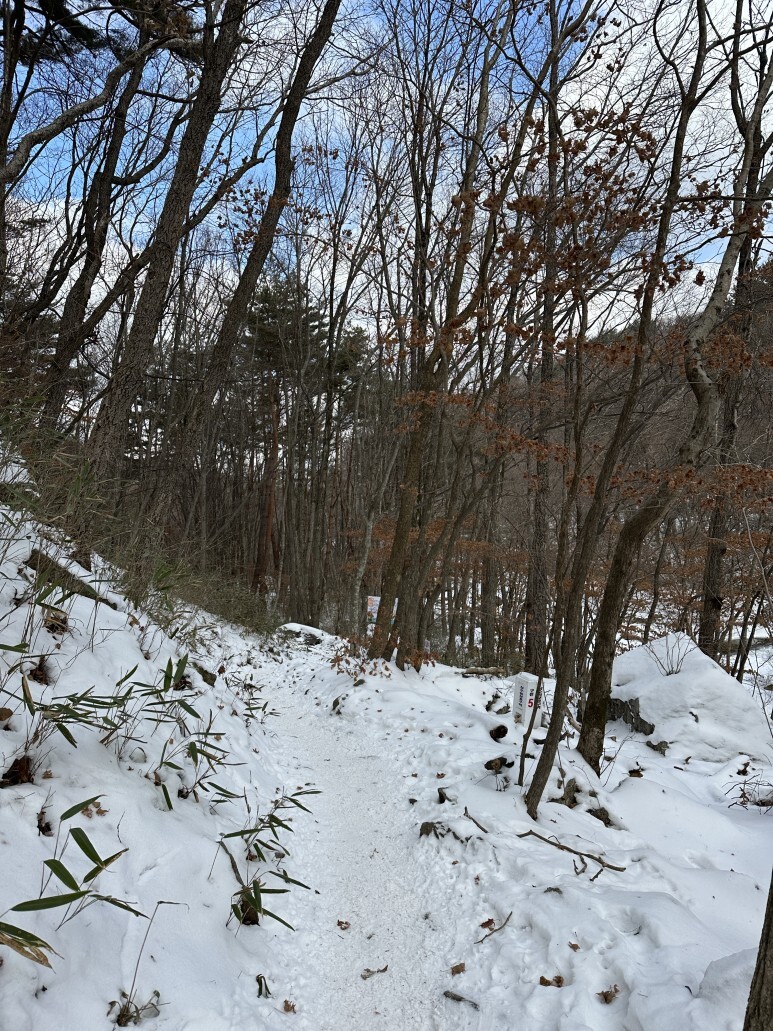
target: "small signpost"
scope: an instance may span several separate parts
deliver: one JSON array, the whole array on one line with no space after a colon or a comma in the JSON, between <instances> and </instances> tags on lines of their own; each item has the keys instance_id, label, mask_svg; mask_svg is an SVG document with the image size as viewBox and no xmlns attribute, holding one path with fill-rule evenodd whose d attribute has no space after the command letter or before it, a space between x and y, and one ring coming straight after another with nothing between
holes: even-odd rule
<instances>
[{"instance_id":1,"label":"small signpost","mask_svg":"<svg viewBox=\"0 0 773 1031\"><path fill-rule=\"evenodd\" d=\"M513 703L514 722L528 725L536 702L537 688L539 680L537 676L526 672L522 672L510 678L514 688ZM533 726L538 727L542 726L542 713L539 709Z\"/></svg>"}]
</instances>

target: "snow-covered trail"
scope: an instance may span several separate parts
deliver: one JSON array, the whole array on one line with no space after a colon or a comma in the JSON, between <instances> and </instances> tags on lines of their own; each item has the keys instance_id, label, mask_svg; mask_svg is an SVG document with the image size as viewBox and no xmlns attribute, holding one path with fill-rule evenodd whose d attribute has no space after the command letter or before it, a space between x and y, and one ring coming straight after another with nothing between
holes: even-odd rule
<instances>
[{"instance_id":1,"label":"snow-covered trail","mask_svg":"<svg viewBox=\"0 0 773 1031\"><path fill-rule=\"evenodd\" d=\"M290 944L295 957L291 977L281 989L297 1007L293 1027L310 1031L470 1031L479 1027L478 1014L470 1004L447 999L443 992L453 989L454 946L458 932L454 915L465 887L463 874L449 857L445 874L432 844L419 838L419 826L410 803L411 775L387 754L369 727L332 716L288 685L275 697L282 714L271 724L287 748L288 766L297 763L300 784L310 783L322 793L310 799L313 816L298 816L292 841L293 873L312 887L312 892L295 891L292 903L296 931ZM364 969L377 970L388 969L363 980ZM287 1026L284 1013L275 1026Z\"/></svg>"}]
</instances>

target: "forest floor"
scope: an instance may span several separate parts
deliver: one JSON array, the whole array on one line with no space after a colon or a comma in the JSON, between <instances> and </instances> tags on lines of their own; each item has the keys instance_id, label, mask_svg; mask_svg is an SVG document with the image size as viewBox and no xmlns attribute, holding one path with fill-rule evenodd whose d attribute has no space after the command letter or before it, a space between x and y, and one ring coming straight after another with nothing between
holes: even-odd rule
<instances>
[{"instance_id":1,"label":"forest floor","mask_svg":"<svg viewBox=\"0 0 773 1031\"><path fill-rule=\"evenodd\" d=\"M764 710L758 701L678 635L620 657L615 668L616 696L639 699L640 713L657 728L648 736L612 722L600 780L581 761L571 723L536 824L528 818L515 776L524 730L512 717L513 683L429 663L418 673L360 659L339 639L291 623L264 641L198 612L178 610L164 629L120 594L114 572L99 562L90 574L68 559L66 542L15 515L0 549L0 922L0 1027L5 1031L90 1031L134 1022L149 1031L513 1031L740 1031L763 915L773 849L773 749ZM28 564L38 548L100 595L51 593ZM39 935L45 965L30 961L20 935ZM252 887L258 926L237 922L247 911L243 886ZM538 728L528 749L527 779L544 735Z\"/></svg>"}]
</instances>

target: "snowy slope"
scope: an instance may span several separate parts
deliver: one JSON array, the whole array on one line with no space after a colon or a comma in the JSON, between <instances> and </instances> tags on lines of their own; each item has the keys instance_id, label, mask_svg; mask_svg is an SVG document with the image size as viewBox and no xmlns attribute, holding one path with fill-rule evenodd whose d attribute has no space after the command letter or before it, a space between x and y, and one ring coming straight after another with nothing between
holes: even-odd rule
<instances>
[{"instance_id":1,"label":"snowy slope","mask_svg":"<svg viewBox=\"0 0 773 1031\"><path fill-rule=\"evenodd\" d=\"M1 921L37 935L59 954L49 956L53 970L36 964L0 944L0 1026L6 1031L107 1028L122 992L132 995L135 1016L159 992L159 1016L152 1005L143 1011L143 1026L215 1030L249 1025L268 950L264 927L226 925L239 883L220 838L259 825L285 791L298 790L269 729L260 690L239 676L209 685L191 661L181 670L181 648L150 620L84 570L68 562L49 534L5 511L9 521L0 555L0 708L0 771L6 782L0 793ZM62 602L61 588L49 593L26 564L35 548L44 551L96 586L104 600L96 602L76 594ZM291 835L278 828L276 844L268 828L260 835L277 849L261 863L240 836L224 841L245 883L262 873L267 886L282 887L267 870L293 872L280 843ZM144 917L84 894L71 905L37 911L8 911L16 904L68 894L77 887L127 903ZM102 722L100 729L64 718L62 734L47 718L65 695L82 717ZM122 709L131 717L125 724L116 719L120 706L88 709L91 700L127 692L133 693ZM83 881L95 864L88 852L92 846L103 860L126 850L92 880ZM288 801L276 815L305 814ZM32 768L19 776L18 759L29 756ZM215 669L205 659L201 667L209 680Z\"/></svg>"},{"instance_id":2,"label":"snowy slope","mask_svg":"<svg viewBox=\"0 0 773 1031\"><path fill-rule=\"evenodd\" d=\"M264 643L200 614L187 621L184 646L107 587L108 569L90 577L103 602L74 595L61 605L67 625L50 617L56 594L42 598L26 562L37 548L90 579L41 528L26 524L7 531L0 555L0 644L28 643L27 652L0 651L0 706L13 710L0 729L0 775L23 753L33 757L33 781L0 788L0 920L31 930L55 949L49 970L0 945L0 1027L5 1031L79 1031L110 1027L125 990L148 1031L215 1031L293 1027L302 1031L694 1031L740 1029L769 882L773 837L770 809L754 805L773 779L765 720L753 706L730 727L719 688L708 696L695 675L666 676L639 656L616 668L616 682L669 692L669 747L663 756L623 724L612 724L601 782L589 771L567 740L536 825L527 816L515 776L522 731L505 711L512 685L433 665L417 673L363 660L336 638L292 624ZM118 733L69 724L77 749L57 730L30 746L41 704L89 689L106 698L121 680L160 712L172 720L155 724L144 710ZM45 861L58 857L79 883L92 865L72 829L83 831L102 859L128 849L85 887L151 915L161 900L153 922L99 900L58 927L71 910L9 911L16 903L69 891L54 875L41 887ZM258 926L240 926L228 911L239 886L239 878L291 891L264 897L265 906L297 930L264 916ZM264 823L277 799L315 788L322 793L297 798L311 813L285 801L275 839L264 826L257 845L239 834ZM268 871L283 871L309 888L282 883ZM488 770L484 763L500 757L516 767ZM527 775L538 755L540 732L530 747ZM717 746L714 718L725 724L724 744ZM43 653L46 684L32 679ZM23 672L36 714L24 706ZM139 1011L158 991L158 1007ZM712 720L699 706L712 698ZM566 793L574 807L550 800ZM589 811L604 809L608 827ZM200 756L209 749L215 770Z\"/></svg>"}]
</instances>

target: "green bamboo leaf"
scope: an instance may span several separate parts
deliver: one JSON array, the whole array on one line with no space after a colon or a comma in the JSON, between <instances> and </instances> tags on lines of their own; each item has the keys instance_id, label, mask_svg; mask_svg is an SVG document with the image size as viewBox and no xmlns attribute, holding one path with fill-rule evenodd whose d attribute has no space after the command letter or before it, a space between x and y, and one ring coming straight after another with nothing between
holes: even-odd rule
<instances>
[{"instance_id":1,"label":"green bamboo leaf","mask_svg":"<svg viewBox=\"0 0 773 1031\"><path fill-rule=\"evenodd\" d=\"M216 765L222 763L225 757L228 753L223 749L208 744L206 749L199 747L198 750L201 755L208 760L211 764Z\"/></svg>"},{"instance_id":2,"label":"green bamboo leaf","mask_svg":"<svg viewBox=\"0 0 773 1031\"><path fill-rule=\"evenodd\" d=\"M73 735L67 726L59 720L54 720L53 723L56 728L72 746L77 748L77 743Z\"/></svg>"},{"instance_id":3,"label":"green bamboo leaf","mask_svg":"<svg viewBox=\"0 0 773 1031\"><path fill-rule=\"evenodd\" d=\"M201 719L201 717L195 709L188 703L182 699L178 699L178 705L187 713L196 719Z\"/></svg>"},{"instance_id":4,"label":"green bamboo leaf","mask_svg":"<svg viewBox=\"0 0 773 1031\"><path fill-rule=\"evenodd\" d=\"M90 883L104 870L128 850L126 847L117 853L101 862L90 870L83 879L83 884Z\"/></svg>"},{"instance_id":5,"label":"green bamboo leaf","mask_svg":"<svg viewBox=\"0 0 773 1031\"><path fill-rule=\"evenodd\" d=\"M75 827L70 830L71 836L83 853L96 865L101 867L104 865L102 860L95 848L84 831L80 828Z\"/></svg>"},{"instance_id":6,"label":"green bamboo leaf","mask_svg":"<svg viewBox=\"0 0 773 1031\"><path fill-rule=\"evenodd\" d=\"M138 665L135 665L131 670L120 679L116 683L116 688L121 686L138 670ZM131 690L130 688L128 694L131 694Z\"/></svg>"},{"instance_id":7,"label":"green bamboo leaf","mask_svg":"<svg viewBox=\"0 0 773 1031\"><path fill-rule=\"evenodd\" d=\"M136 916L148 919L147 915L136 909L123 900L117 899L111 896L97 895L95 893L94 898L131 913ZM178 904L176 903L163 903L166 904Z\"/></svg>"},{"instance_id":8,"label":"green bamboo leaf","mask_svg":"<svg viewBox=\"0 0 773 1031\"><path fill-rule=\"evenodd\" d=\"M69 893L43 898L30 900L16 905L12 907L12 911L19 912L26 912L50 909L68 905L88 894L87 890L80 890Z\"/></svg>"},{"instance_id":9,"label":"green bamboo leaf","mask_svg":"<svg viewBox=\"0 0 773 1031\"><path fill-rule=\"evenodd\" d=\"M293 804L305 812L311 815L311 811L296 798L293 796L287 796L287 801Z\"/></svg>"},{"instance_id":10,"label":"green bamboo leaf","mask_svg":"<svg viewBox=\"0 0 773 1031\"><path fill-rule=\"evenodd\" d=\"M262 824L257 826L238 831L230 832L224 835L223 834L223 839L227 839L237 837L248 837L253 834L258 833L262 828Z\"/></svg>"},{"instance_id":11,"label":"green bamboo leaf","mask_svg":"<svg viewBox=\"0 0 773 1031\"><path fill-rule=\"evenodd\" d=\"M167 788L165 784L162 784L161 786L163 794L168 806L168 810L173 810L173 805Z\"/></svg>"},{"instance_id":12,"label":"green bamboo leaf","mask_svg":"<svg viewBox=\"0 0 773 1031\"><path fill-rule=\"evenodd\" d=\"M283 882L301 887L307 890L310 890L310 886L298 880L291 877L284 871L279 872L271 870L267 871L270 875L274 876L282 880Z\"/></svg>"},{"instance_id":13,"label":"green bamboo leaf","mask_svg":"<svg viewBox=\"0 0 773 1031\"><path fill-rule=\"evenodd\" d=\"M45 587L34 597L33 604L41 605L60 585L54 583L50 583Z\"/></svg>"},{"instance_id":14,"label":"green bamboo leaf","mask_svg":"<svg viewBox=\"0 0 773 1031\"><path fill-rule=\"evenodd\" d=\"M103 860L103 867L106 868L113 864L115 861L128 851L128 847L125 847L114 854Z\"/></svg>"},{"instance_id":15,"label":"green bamboo leaf","mask_svg":"<svg viewBox=\"0 0 773 1031\"><path fill-rule=\"evenodd\" d=\"M60 597L56 599L55 603L50 604L40 601L36 602L43 608L52 611L60 610L64 604L71 599L76 593L71 590L69 591L63 591Z\"/></svg>"},{"instance_id":16,"label":"green bamboo leaf","mask_svg":"<svg viewBox=\"0 0 773 1031\"><path fill-rule=\"evenodd\" d=\"M182 679L188 662L188 655L184 654L178 662L174 674L174 684L176 685Z\"/></svg>"},{"instance_id":17,"label":"green bamboo leaf","mask_svg":"<svg viewBox=\"0 0 773 1031\"><path fill-rule=\"evenodd\" d=\"M60 818L60 822L66 821L81 812L85 809L90 806L101 798L104 794L99 794L71 807L61 814Z\"/></svg>"},{"instance_id":18,"label":"green bamboo leaf","mask_svg":"<svg viewBox=\"0 0 773 1031\"><path fill-rule=\"evenodd\" d=\"M55 859L44 860L44 865L48 867L57 878L65 884L71 891L76 892L80 890L80 886L77 880L64 865L60 860Z\"/></svg>"},{"instance_id":19,"label":"green bamboo leaf","mask_svg":"<svg viewBox=\"0 0 773 1031\"><path fill-rule=\"evenodd\" d=\"M0 933L11 935L29 944L48 948L54 951L51 946L47 945L44 941L32 933L15 925L11 925L4 922L0 921Z\"/></svg>"},{"instance_id":20,"label":"green bamboo leaf","mask_svg":"<svg viewBox=\"0 0 773 1031\"><path fill-rule=\"evenodd\" d=\"M286 927L294 932L295 928L292 925L271 911L264 908L262 911L262 915L267 916L273 919Z\"/></svg>"},{"instance_id":21,"label":"green bamboo leaf","mask_svg":"<svg viewBox=\"0 0 773 1031\"><path fill-rule=\"evenodd\" d=\"M241 795L230 790L225 788L213 781L210 782L211 786L226 797L234 799L243 797Z\"/></svg>"},{"instance_id":22,"label":"green bamboo leaf","mask_svg":"<svg viewBox=\"0 0 773 1031\"><path fill-rule=\"evenodd\" d=\"M0 642L0 650L22 654L26 652L28 648L28 643L24 642L14 645L7 644Z\"/></svg>"}]
</instances>

